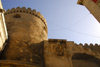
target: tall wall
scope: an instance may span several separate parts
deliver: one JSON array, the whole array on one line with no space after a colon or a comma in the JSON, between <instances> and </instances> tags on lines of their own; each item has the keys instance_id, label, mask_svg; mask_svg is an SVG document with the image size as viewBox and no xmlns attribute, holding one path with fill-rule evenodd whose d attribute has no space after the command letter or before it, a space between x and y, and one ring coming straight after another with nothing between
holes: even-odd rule
<instances>
[{"instance_id":1,"label":"tall wall","mask_svg":"<svg viewBox=\"0 0 100 67\"><path fill-rule=\"evenodd\" d=\"M38 43L44 40L47 40L48 37L46 36L48 35L47 28L47 24L43 16L38 12L35 11L37 10L31 10L30 8L26 9L25 7L21 8L17 7L19 8L14 8L10 10L6 11L5 15L6 25L7 23L7 28L9 36L9 38L12 42L12 40L15 41L21 41L28 42L29 41L31 43Z\"/></svg>"},{"instance_id":2,"label":"tall wall","mask_svg":"<svg viewBox=\"0 0 100 67\"><path fill-rule=\"evenodd\" d=\"M88 67L89 63L91 67L100 67L100 50L99 52L100 46L98 44L92 45L94 44L77 44L72 41L68 41L60 39L49 39L48 41L44 41L44 56L45 66L48 67L56 67L54 66L59 67Z\"/></svg>"},{"instance_id":3,"label":"tall wall","mask_svg":"<svg viewBox=\"0 0 100 67\"><path fill-rule=\"evenodd\" d=\"M4 15L4 11L5 12L2 6L1 0L0 1L0 51L4 48L4 44L8 37L6 27Z\"/></svg>"},{"instance_id":4,"label":"tall wall","mask_svg":"<svg viewBox=\"0 0 100 67\"><path fill-rule=\"evenodd\" d=\"M48 36L47 25L46 20L44 18L39 12L36 12L36 10L31 10L30 8L26 9L25 7L21 8L17 7L19 8L14 8L10 10L7 10L5 13L5 18L7 26L8 34L10 35L8 35L9 37L8 42L6 46L7 46L6 50L4 50L2 58L2 60L6 59L7 60L16 60L30 63L32 64L37 63L37 65L38 65L42 64L42 60L41 62L42 57L42 53L39 52L41 52L43 48L41 46L41 42L48 39L48 38L47 34Z\"/></svg>"},{"instance_id":5,"label":"tall wall","mask_svg":"<svg viewBox=\"0 0 100 67\"><path fill-rule=\"evenodd\" d=\"M49 39L49 40L44 42L44 55L45 67L72 67L72 60L71 62L72 52L71 54L72 51L70 45L74 43L72 42L67 42L66 40L56 39Z\"/></svg>"}]
</instances>

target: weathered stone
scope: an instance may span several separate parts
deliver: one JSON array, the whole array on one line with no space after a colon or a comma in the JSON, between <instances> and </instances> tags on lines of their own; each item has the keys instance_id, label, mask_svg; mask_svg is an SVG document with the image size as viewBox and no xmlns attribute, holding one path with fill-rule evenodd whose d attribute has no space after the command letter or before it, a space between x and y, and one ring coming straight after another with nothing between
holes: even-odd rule
<instances>
[{"instance_id":1,"label":"weathered stone","mask_svg":"<svg viewBox=\"0 0 100 67\"><path fill-rule=\"evenodd\" d=\"M22 8L18 7L10 10L7 10L5 14L5 19L7 26L7 28L9 36L8 41L6 42L7 44L3 50L2 52L0 49L0 67L90 67L100 67L100 46L97 44L93 45L92 43L91 45L85 44L86 45L81 44L77 44L72 41L68 41L61 39L49 39L48 41L47 34L48 36L47 25L45 18L38 12L35 11L37 10L31 10L30 8L26 9L25 7Z\"/></svg>"}]
</instances>

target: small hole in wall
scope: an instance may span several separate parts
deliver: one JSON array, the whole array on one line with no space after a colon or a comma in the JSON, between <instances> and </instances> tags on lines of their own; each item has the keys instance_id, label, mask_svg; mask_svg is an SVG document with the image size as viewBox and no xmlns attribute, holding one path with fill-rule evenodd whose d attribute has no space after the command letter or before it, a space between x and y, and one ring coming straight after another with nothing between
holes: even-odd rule
<instances>
[{"instance_id":1,"label":"small hole in wall","mask_svg":"<svg viewBox=\"0 0 100 67\"><path fill-rule=\"evenodd\" d=\"M12 17L17 18L21 18L20 14L16 14Z\"/></svg>"}]
</instances>

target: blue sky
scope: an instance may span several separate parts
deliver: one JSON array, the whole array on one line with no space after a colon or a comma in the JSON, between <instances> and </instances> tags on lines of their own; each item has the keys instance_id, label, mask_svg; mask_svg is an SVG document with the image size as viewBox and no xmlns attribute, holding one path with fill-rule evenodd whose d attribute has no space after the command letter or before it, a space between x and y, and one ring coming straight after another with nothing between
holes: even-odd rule
<instances>
[{"instance_id":1,"label":"blue sky","mask_svg":"<svg viewBox=\"0 0 100 67\"><path fill-rule=\"evenodd\" d=\"M90 13L84 6L78 5L77 4L77 0L2 0L3 6L5 10L9 9L19 7L17 6L23 7L23 6L28 8L29 7L33 9L35 9L40 12L41 12L42 15L46 18L48 26L48 38L57 39L65 39L69 41L73 41L77 43L96 43L100 44L100 24Z\"/></svg>"}]
</instances>

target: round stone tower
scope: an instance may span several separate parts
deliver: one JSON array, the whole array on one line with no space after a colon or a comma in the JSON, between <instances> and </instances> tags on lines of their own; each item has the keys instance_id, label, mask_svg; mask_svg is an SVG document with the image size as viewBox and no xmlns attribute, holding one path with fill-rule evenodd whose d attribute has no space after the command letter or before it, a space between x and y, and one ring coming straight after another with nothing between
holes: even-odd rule
<instances>
[{"instance_id":1,"label":"round stone tower","mask_svg":"<svg viewBox=\"0 0 100 67\"><path fill-rule=\"evenodd\" d=\"M28 42L29 41L31 43L38 43L44 40L47 40L47 25L46 21L42 15L41 16L40 12L36 12L36 10L31 10L30 8L26 9L25 7L21 8L17 7L19 8L14 9L16 8L10 9L12 10L7 10L5 14L5 18L7 26L9 37L14 41L24 41Z\"/></svg>"},{"instance_id":2,"label":"round stone tower","mask_svg":"<svg viewBox=\"0 0 100 67\"><path fill-rule=\"evenodd\" d=\"M5 19L7 27L8 33L9 38L6 50L5 52L4 50L3 59L10 60L9 62L14 63L12 62L19 63L21 62L17 62L17 60L22 62L25 62L26 65L26 62L30 64L31 62L31 64L35 63L39 66L40 64L40 67L43 62L41 61L42 57L42 48L41 44L42 44L41 42L48 39L47 34L48 36L47 25L45 18L39 13L41 12L36 12L36 10L32 10L29 8L26 9L25 7L22 8L18 7L16 8L14 8L10 10L7 10L5 13ZM21 63L23 64L25 63ZM18 67L20 67L19 65ZM22 67L24 67L23 65ZM26 67L28 67L27 65Z\"/></svg>"}]
</instances>

